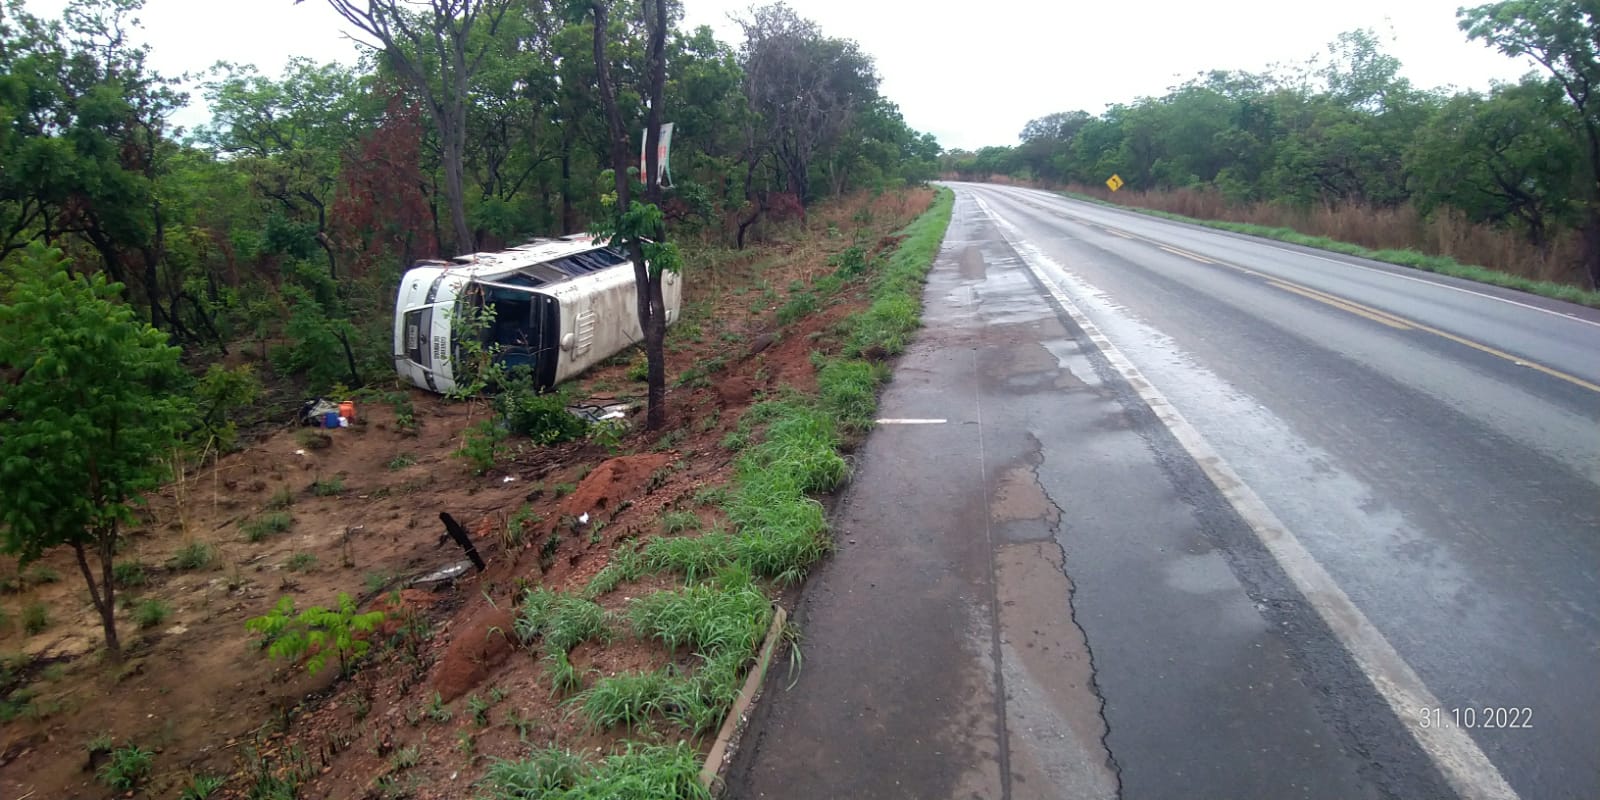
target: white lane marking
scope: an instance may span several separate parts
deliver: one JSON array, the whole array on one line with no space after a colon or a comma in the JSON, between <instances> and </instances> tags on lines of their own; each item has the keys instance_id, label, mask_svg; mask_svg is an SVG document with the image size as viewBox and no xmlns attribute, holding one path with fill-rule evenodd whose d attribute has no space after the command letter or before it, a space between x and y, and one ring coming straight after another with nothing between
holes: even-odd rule
<instances>
[{"instance_id":1,"label":"white lane marking","mask_svg":"<svg viewBox=\"0 0 1600 800\"><path fill-rule=\"evenodd\" d=\"M1453 727L1424 727L1422 711L1443 706L1404 659L1293 534L1198 432L1110 341L1047 274L1040 264L1065 272L1065 268L1025 240L1015 226L992 212L983 199L975 197L980 208L994 221L1026 265L1170 431L1272 555L1301 594L1340 641L1401 722L1463 800L1517 800L1518 795L1464 729Z\"/></svg>"},{"instance_id":2,"label":"white lane marking","mask_svg":"<svg viewBox=\"0 0 1600 800\"><path fill-rule=\"evenodd\" d=\"M1243 234L1235 235L1248 237L1247 241L1269 249L1320 260L1400 279L1459 292L1548 314L1566 320L1599 327L1600 323L1571 314L1550 309L1425 278L1408 275L1398 272L1280 246L1264 239ZM1112 211L1116 210L1084 203L1047 192L1041 192L1047 197L1067 204L1088 205L1094 208ZM1130 211L1119 211L1141 220L1156 222L1172 222L1161 218ZM1408 269L1401 265L1395 265L1393 269Z\"/></svg>"},{"instance_id":3,"label":"white lane marking","mask_svg":"<svg viewBox=\"0 0 1600 800\"><path fill-rule=\"evenodd\" d=\"M874 421L877 424L891 424L914 425L937 424L944 424L948 421L944 419L920 418L881 418Z\"/></svg>"}]
</instances>

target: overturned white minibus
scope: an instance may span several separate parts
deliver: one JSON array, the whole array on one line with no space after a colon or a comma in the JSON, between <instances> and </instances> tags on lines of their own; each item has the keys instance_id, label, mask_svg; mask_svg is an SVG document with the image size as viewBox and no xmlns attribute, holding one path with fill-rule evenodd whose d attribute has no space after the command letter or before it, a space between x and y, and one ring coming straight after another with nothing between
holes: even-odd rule
<instances>
[{"instance_id":1,"label":"overturned white minibus","mask_svg":"<svg viewBox=\"0 0 1600 800\"><path fill-rule=\"evenodd\" d=\"M552 387L641 339L633 265L624 253L584 235L536 241L495 253L478 253L445 261L419 261L406 273L398 290L394 324L394 358L398 372L416 386L444 394L457 386L452 366L461 353L461 343L455 336L452 321L470 319L475 309L493 309L479 337L507 367L528 366L539 389ZM662 280L667 325L677 322L681 303L681 278L670 272Z\"/></svg>"}]
</instances>

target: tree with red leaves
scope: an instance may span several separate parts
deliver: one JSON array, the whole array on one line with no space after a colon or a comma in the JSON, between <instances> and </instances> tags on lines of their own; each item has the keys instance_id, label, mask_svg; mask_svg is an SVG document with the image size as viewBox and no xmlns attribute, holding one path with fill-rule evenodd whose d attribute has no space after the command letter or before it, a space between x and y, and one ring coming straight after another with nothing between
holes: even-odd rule
<instances>
[{"instance_id":1,"label":"tree with red leaves","mask_svg":"<svg viewBox=\"0 0 1600 800\"><path fill-rule=\"evenodd\" d=\"M340 187L333 204L330 225L335 245L349 257L351 275L359 278L381 263L397 259L401 270L418 258L437 256L439 248L435 231L435 219L425 189L427 182L421 167L423 128L421 108L392 91L388 93L386 110L378 127L361 138L353 154L348 156L340 171Z\"/></svg>"}]
</instances>

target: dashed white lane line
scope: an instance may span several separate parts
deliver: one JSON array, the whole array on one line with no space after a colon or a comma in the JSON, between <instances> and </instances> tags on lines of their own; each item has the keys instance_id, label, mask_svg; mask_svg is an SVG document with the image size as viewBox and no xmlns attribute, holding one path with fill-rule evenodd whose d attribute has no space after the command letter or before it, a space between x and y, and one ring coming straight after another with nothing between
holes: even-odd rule
<instances>
[{"instance_id":1,"label":"dashed white lane line","mask_svg":"<svg viewBox=\"0 0 1600 800\"><path fill-rule=\"evenodd\" d=\"M876 424L922 425L935 424L944 424L948 421L944 419L920 418L882 418L875 420Z\"/></svg>"}]
</instances>

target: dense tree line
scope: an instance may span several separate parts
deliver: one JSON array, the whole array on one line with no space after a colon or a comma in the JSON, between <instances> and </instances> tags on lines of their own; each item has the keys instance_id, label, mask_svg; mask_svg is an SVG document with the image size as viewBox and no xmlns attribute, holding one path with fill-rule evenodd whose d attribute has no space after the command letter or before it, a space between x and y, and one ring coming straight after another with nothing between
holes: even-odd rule
<instances>
[{"instance_id":1,"label":"dense tree line","mask_svg":"<svg viewBox=\"0 0 1600 800\"><path fill-rule=\"evenodd\" d=\"M265 75L248 65L219 65L202 84L214 118L194 131L175 130L169 119L186 101L177 81L149 70L132 19L142 0L75 0L59 20L34 17L16 0L0 0L0 263L14 269L19 251L36 239L63 249L79 270L105 272L150 322L182 345L222 346L249 335L278 339L273 323L294 312L275 305L290 284L322 319L365 326L405 264L418 257L467 253L526 238L586 231L602 212L612 145L594 65L591 4L481 0L332 2L369 46L357 67L293 60L281 75ZM684 30L680 4L668 3L663 121L675 123L670 177L661 202L675 235L733 240L768 215L799 214L812 201L842 192L926 179L934 173L939 146L906 126L895 106L879 94L873 62L852 42L831 38L781 4L752 11L747 40L735 46L717 40L708 28ZM619 112L636 149L645 120L646 28L641 1L608 2L609 56ZM360 352L349 358L315 360L348 384L366 379ZM334 324L319 337L334 344L355 334Z\"/></svg>"},{"instance_id":2,"label":"dense tree line","mask_svg":"<svg viewBox=\"0 0 1600 800\"><path fill-rule=\"evenodd\" d=\"M934 176L940 149L932 137L914 132L879 90L875 66L854 42L832 38L782 4L751 10L738 47L718 41L708 28L684 30L677 0L328 0L366 47L356 67L292 59L280 75L264 75L249 65L222 64L202 77L211 122L187 132L169 122L187 102L180 79L151 71L133 19L143 0L72 0L58 20L30 15L19 0L0 0L0 475L0 550L29 561L55 545L72 547L103 621L108 647L117 656L111 559L137 496L183 468L181 452L214 454L229 447L234 433L228 411L259 396L262 371L292 391L325 392L391 377L391 308L398 278L414 259L473 253L536 236L602 231L634 255L650 372L650 425L664 422L661 271L681 264L675 238L735 246L823 198L858 189L886 189ZM657 180L655 140L663 122L674 123L670 185ZM231 348L245 351L242 366L222 367ZM650 153L644 175L633 172L641 145Z\"/></svg>"},{"instance_id":3,"label":"dense tree line","mask_svg":"<svg viewBox=\"0 0 1600 800\"><path fill-rule=\"evenodd\" d=\"M1511 56L1530 56L1543 70L1481 92L1418 89L1399 74L1401 65L1369 30L1341 34L1324 62L1265 72L1210 72L1156 96L1110 107L1100 116L1073 110L1029 121L1016 146L944 154L943 171L966 177L1005 175L1094 186L1116 173L1135 191L1201 187L1236 203L1272 202L1293 205L1355 205L1383 208L1411 205L1425 215L1450 208L1475 222L1516 230L1531 248L1546 249L1560 233L1578 231L1584 239L1583 274L1593 289L1600 277L1600 16L1586 0L1508 0L1459 12L1464 34Z\"/></svg>"}]
</instances>

